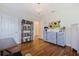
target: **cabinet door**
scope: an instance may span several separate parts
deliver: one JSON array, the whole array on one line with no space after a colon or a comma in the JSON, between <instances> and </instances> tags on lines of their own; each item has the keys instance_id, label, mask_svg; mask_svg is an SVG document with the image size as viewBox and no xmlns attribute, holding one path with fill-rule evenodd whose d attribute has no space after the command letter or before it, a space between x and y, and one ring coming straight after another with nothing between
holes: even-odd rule
<instances>
[{"instance_id":1,"label":"cabinet door","mask_svg":"<svg viewBox=\"0 0 79 59\"><path fill-rule=\"evenodd\" d=\"M46 41L56 44L56 32L48 32L47 34L47 38L48 40Z\"/></svg>"},{"instance_id":2,"label":"cabinet door","mask_svg":"<svg viewBox=\"0 0 79 59\"><path fill-rule=\"evenodd\" d=\"M65 32L57 32L57 44L63 46L65 45L64 33Z\"/></svg>"}]
</instances>

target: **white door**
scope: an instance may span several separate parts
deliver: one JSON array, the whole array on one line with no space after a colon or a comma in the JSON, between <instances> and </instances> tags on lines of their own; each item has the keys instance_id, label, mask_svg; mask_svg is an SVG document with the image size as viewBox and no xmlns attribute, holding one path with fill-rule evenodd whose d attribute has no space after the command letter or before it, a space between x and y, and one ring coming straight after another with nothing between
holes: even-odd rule
<instances>
[{"instance_id":1,"label":"white door","mask_svg":"<svg viewBox=\"0 0 79 59\"><path fill-rule=\"evenodd\" d=\"M34 21L34 37L33 35L34 39L36 38L40 38L40 21Z\"/></svg>"},{"instance_id":2,"label":"white door","mask_svg":"<svg viewBox=\"0 0 79 59\"><path fill-rule=\"evenodd\" d=\"M79 37L78 32L78 24L75 24L71 25L71 47L75 49L76 50L78 50L78 42L79 44L78 39L79 41L78 35Z\"/></svg>"}]
</instances>

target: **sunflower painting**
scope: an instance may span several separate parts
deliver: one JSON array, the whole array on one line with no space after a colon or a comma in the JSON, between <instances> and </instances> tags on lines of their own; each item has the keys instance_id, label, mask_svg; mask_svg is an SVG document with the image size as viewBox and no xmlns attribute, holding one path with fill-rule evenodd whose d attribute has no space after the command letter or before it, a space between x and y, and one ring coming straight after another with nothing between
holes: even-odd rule
<instances>
[{"instance_id":1,"label":"sunflower painting","mask_svg":"<svg viewBox=\"0 0 79 59\"><path fill-rule=\"evenodd\" d=\"M60 21L53 21L49 23L49 28L56 28L60 27Z\"/></svg>"}]
</instances>

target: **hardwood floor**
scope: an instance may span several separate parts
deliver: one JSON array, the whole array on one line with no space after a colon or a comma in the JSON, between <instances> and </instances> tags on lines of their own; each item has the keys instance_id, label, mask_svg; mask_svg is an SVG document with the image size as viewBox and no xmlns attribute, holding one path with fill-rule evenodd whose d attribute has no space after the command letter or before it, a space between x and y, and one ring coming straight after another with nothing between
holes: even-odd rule
<instances>
[{"instance_id":1,"label":"hardwood floor","mask_svg":"<svg viewBox=\"0 0 79 59\"><path fill-rule=\"evenodd\" d=\"M63 47L50 43L44 41L40 39L35 39L35 40L29 43L27 43L21 44L21 51L23 55L27 55L25 54L29 53L33 56L73 56L77 55L75 51L74 51L69 47Z\"/></svg>"},{"instance_id":2,"label":"hardwood floor","mask_svg":"<svg viewBox=\"0 0 79 59\"><path fill-rule=\"evenodd\" d=\"M12 47L14 48L8 49L13 53L17 51L17 50L21 50L21 53L24 55L29 54L33 56L76 56L77 55L76 51L75 51L69 47L63 47L50 43L47 42L40 39L34 39L33 41L21 44L19 44L18 48L16 47ZM6 55L6 53L3 54Z\"/></svg>"}]
</instances>

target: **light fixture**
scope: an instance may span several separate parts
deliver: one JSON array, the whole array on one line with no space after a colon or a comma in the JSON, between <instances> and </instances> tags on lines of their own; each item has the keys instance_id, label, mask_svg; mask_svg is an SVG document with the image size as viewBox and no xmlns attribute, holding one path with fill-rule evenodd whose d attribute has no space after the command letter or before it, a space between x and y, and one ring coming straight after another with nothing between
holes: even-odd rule
<instances>
[{"instance_id":1,"label":"light fixture","mask_svg":"<svg viewBox=\"0 0 79 59\"><path fill-rule=\"evenodd\" d=\"M36 10L37 12L41 12L42 11L40 3L37 3Z\"/></svg>"},{"instance_id":2,"label":"light fixture","mask_svg":"<svg viewBox=\"0 0 79 59\"><path fill-rule=\"evenodd\" d=\"M42 11L42 7L40 3L36 3L34 7L34 9L39 15Z\"/></svg>"}]
</instances>

